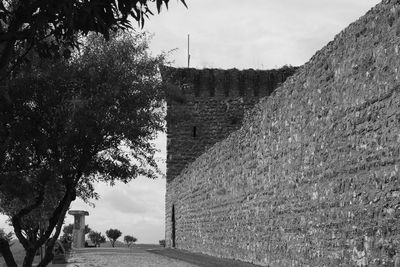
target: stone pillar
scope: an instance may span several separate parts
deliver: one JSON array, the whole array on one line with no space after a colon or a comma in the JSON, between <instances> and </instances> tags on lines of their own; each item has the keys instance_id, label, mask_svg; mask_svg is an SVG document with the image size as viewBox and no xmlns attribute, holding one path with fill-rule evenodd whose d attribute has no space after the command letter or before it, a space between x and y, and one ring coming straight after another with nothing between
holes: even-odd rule
<instances>
[{"instance_id":1,"label":"stone pillar","mask_svg":"<svg viewBox=\"0 0 400 267\"><path fill-rule=\"evenodd\" d=\"M84 233L85 227L85 216L87 216L90 214L86 211L78 210L72 210L68 212L69 214L74 216L73 238L73 245L72 243L73 248L81 248L85 247L85 231Z\"/></svg>"}]
</instances>

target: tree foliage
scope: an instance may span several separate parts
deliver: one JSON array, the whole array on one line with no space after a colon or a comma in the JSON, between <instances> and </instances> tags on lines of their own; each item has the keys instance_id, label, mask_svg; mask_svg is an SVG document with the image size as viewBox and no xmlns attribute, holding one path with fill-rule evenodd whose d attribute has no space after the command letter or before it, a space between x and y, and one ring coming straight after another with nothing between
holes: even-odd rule
<instances>
[{"instance_id":1,"label":"tree foliage","mask_svg":"<svg viewBox=\"0 0 400 267\"><path fill-rule=\"evenodd\" d=\"M5 229L0 228L0 238L6 241L7 241L10 245L13 238L13 233L11 232L7 233L3 230Z\"/></svg>"},{"instance_id":2,"label":"tree foliage","mask_svg":"<svg viewBox=\"0 0 400 267\"><path fill-rule=\"evenodd\" d=\"M117 229L112 229L112 228L106 231L106 235L109 239L112 246L113 248L115 245L115 243L118 238L122 235L121 231Z\"/></svg>"},{"instance_id":3,"label":"tree foliage","mask_svg":"<svg viewBox=\"0 0 400 267\"><path fill-rule=\"evenodd\" d=\"M148 38L142 34L135 35L118 33L111 36L109 43L99 36L91 35L84 40L85 46L68 61L44 61L38 57L32 57L35 64L30 66L7 84L7 93L12 102L0 95L0 212L9 216L16 236L27 251L23 266L31 266L36 250L46 242L47 246L45 257L38 266L45 266L53 257L52 248L60 233L64 218L71 202L78 196L86 201L98 197L93 186L94 182L102 181L112 185L117 181L128 182L139 175L155 178L157 173L157 165L153 157L156 149L148 142L163 128L163 115L158 65L164 62L164 58L151 56L148 52ZM2 254L10 255L11 251L3 247ZM7 266L16 266L11 256Z\"/></svg>"},{"instance_id":4,"label":"tree foliage","mask_svg":"<svg viewBox=\"0 0 400 267\"><path fill-rule=\"evenodd\" d=\"M92 243L99 247L101 243L105 243L106 241L106 240L105 236L100 233L102 232L98 232L92 231L88 234L88 236Z\"/></svg>"},{"instance_id":5,"label":"tree foliage","mask_svg":"<svg viewBox=\"0 0 400 267\"><path fill-rule=\"evenodd\" d=\"M85 1L75 0L0 0L0 80L4 78L6 74L15 63L21 60L28 50L34 48L41 56L50 57L60 54L67 56L71 53L71 48L78 46L77 34L86 34L90 32L98 33L109 39L110 32L120 29L128 29L132 28L131 20L135 21L142 27L146 18L153 14L152 7L153 4L160 13L162 5L168 6L169 0L117 0L113 1L101 0L89 0ZM185 0L179 0L185 5Z\"/></svg>"},{"instance_id":6,"label":"tree foliage","mask_svg":"<svg viewBox=\"0 0 400 267\"><path fill-rule=\"evenodd\" d=\"M137 238L134 237L130 235L125 235L124 237L124 241L127 245L128 247L137 241Z\"/></svg>"}]
</instances>

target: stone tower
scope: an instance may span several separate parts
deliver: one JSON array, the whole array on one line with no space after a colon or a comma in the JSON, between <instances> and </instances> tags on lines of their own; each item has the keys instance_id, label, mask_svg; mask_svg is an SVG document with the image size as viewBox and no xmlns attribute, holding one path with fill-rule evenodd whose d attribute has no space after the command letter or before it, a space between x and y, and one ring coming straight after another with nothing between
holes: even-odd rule
<instances>
[{"instance_id":1,"label":"stone tower","mask_svg":"<svg viewBox=\"0 0 400 267\"><path fill-rule=\"evenodd\" d=\"M192 115L169 126L169 168L166 198L166 244L184 250L254 263L263 266L400 266L400 14L400 0L384 0L340 33L270 95L254 105L237 130L205 151L186 167L197 143L181 141L191 135L200 139L204 133L208 141L219 135L219 128L212 128L216 123L226 122L226 113L218 113L226 98L217 99L224 87L236 93L233 101L242 97L245 104L248 92L257 92L255 84L267 86L262 74L255 78L245 78L249 72L233 75L233 86L223 86L224 76L215 71L210 77L209 71L197 71L188 88L199 95L181 103L192 103L195 116L186 109L178 110L179 105L169 103L169 114ZM199 101L205 104L196 106ZM183 84L177 88L186 88Z\"/></svg>"},{"instance_id":2,"label":"stone tower","mask_svg":"<svg viewBox=\"0 0 400 267\"><path fill-rule=\"evenodd\" d=\"M78 210L71 210L67 213L74 216L73 238L73 247L76 248L82 248L86 245L84 245L85 241L85 216L87 216L90 214L86 211Z\"/></svg>"},{"instance_id":3,"label":"stone tower","mask_svg":"<svg viewBox=\"0 0 400 267\"><path fill-rule=\"evenodd\" d=\"M255 70L251 69L242 71L235 69L226 70L214 69L172 68L163 68L163 79L166 83L167 89L167 181L171 181L176 176L188 165L215 143L224 139L232 132L240 128L246 110L248 110L263 97L271 94L275 88L285 81L289 76L293 75L297 68L293 67L285 67L275 70Z\"/></svg>"}]
</instances>

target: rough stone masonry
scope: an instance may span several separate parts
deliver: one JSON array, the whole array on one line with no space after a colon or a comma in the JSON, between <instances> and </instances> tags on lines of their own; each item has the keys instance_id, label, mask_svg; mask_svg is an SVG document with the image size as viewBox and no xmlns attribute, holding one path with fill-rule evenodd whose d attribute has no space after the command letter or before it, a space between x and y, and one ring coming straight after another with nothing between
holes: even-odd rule
<instances>
[{"instance_id":1,"label":"rough stone masonry","mask_svg":"<svg viewBox=\"0 0 400 267\"><path fill-rule=\"evenodd\" d=\"M336 36L334 40L314 55L311 60L302 67L282 85L248 112L242 125L223 140L210 147L192 162L175 172L168 178L166 200L166 245L197 252L245 261L267 266L400 266L400 37L400 0L384 0L365 15ZM213 93L213 82L206 87ZM169 130L174 126L167 121ZM193 136L193 128L187 132Z\"/></svg>"},{"instance_id":2,"label":"rough stone masonry","mask_svg":"<svg viewBox=\"0 0 400 267\"><path fill-rule=\"evenodd\" d=\"M168 137L167 152L167 181L171 180L181 172L184 168L217 142L223 140L232 132L241 127L245 112L255 105L262 97L270 95L274 90L296 71L297 67L284 67L280 69L263 71L250 69L242 71L235 69L226 70L214 69L206 69L202 70L183 68L178 69L167 67L163 69L163 79L168 84L167 93L167 133Z\"/></svg>"}]
</instances>

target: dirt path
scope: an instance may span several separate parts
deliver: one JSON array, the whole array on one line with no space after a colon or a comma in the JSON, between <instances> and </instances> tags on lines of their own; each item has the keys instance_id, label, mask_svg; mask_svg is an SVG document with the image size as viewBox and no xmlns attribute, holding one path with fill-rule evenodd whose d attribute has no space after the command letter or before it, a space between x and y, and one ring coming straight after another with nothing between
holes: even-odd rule
<instances>
[{"instance_id":1,"label":"dirt path","mask_svg":"<svg viewBox=\"0 0 400 267\"><path fill-rule=\"evenodd\" d=\"M55 267L61 266L70 267L126 267L130 266L145 267L169 266L174 267L188 267L197 266L192 264L150 253L145 251L146 247L142 247L138 246L130 249L124 248L95 248L74 250L68 259L68 263L63 265L58 264L56 265L49 265Z\"/></svg>"},{"instance_id":2,"label":"dirt path","mask_svg":"<svg viewBox=\"0 0 400 267\"><path fill-rule=\"evenodd\" d=\"M124 248L95 248L74 250L68 259L68 263L65 265L51 265L54 267L58 266L75 267L126 267L130 266L145 267L172 266L170 267L188 267L197 266L188 263L144 251L148 248L138 246L130 249Z\"/></svg>"}]
</instances>

